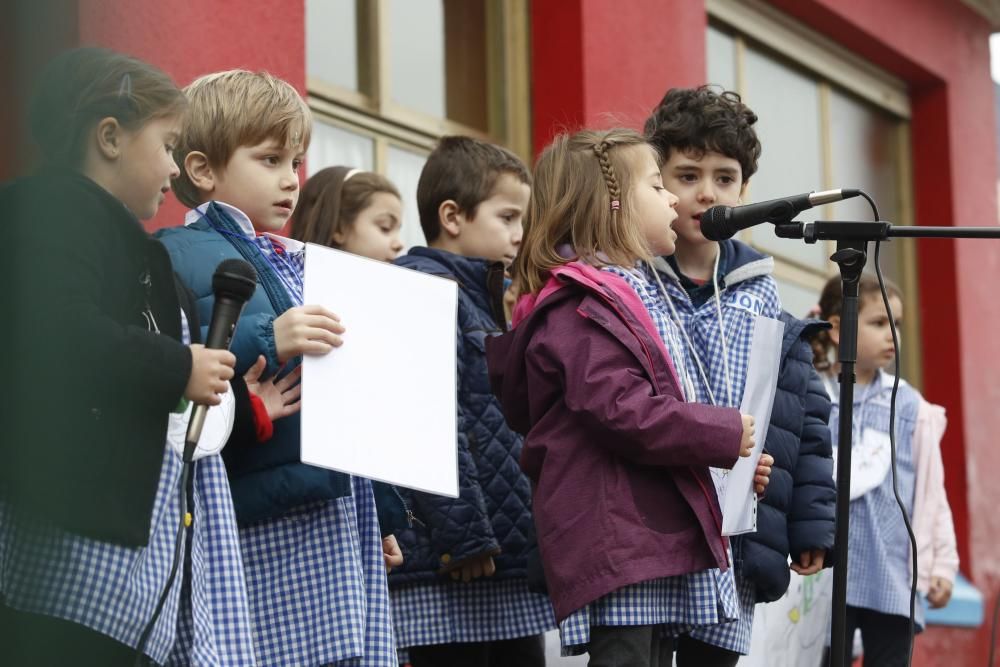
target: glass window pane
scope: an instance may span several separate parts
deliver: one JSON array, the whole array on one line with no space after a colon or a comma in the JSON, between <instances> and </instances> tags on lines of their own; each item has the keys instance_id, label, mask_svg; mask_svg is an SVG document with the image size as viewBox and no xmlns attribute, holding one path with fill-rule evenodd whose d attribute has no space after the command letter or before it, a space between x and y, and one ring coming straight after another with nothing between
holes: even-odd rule
<instances>
[{"instance_id":1,"label":"glass window pane","mask_svg":"<svg viewBox=\"0 0 1000 667\"><path fill-rule=\"evenodd\" d=\"M863 189L874 198L883 219L898 224L899 198L897 175L897 120L886 114L835 89L830 96L832 181L835 187ZM860 197L833 204L831 218L835 220L867 221L872 219L872 211L866 200ZM887 276L897 281L901 278L897 248L907 241L895 241L883 245L881 254L883 269ZM874 246L867 269L874 272Z\"/></svg>"},{"instance_id":2,"label":"glass window pane","mask_svg":"<svg viewBox=\"0 0 1000 667\"><path fill-rule=\"evenodd\" d=\"M819 301L819 291L791 281L776 278L779 295L783 309L798 318L804 318Z\"/></svg>"},{"instance_id":3,"label":"glass window pane","mask_svg":"<svg viewBox=\"0 0 1000 667\"><path fill-rule=\"evenodd\" d=\"M446 118L485 131L489 129L488 99L486 5L485 0L390 0L388 17L390 40L390 84L392 100L402 106L439 118Z\"/></svg>"},{"instance_id":4,"label":"glass window pane","mask_svg":"<svg viewBox=\"0 0 1000 667\"><path fill-rule=\"evenodd\" d=\"M706 43L707 49L707 63L708 77L706 83L720 86L727 90L736 90L736 64L735 41L731 36L710 26L708 30Z\"/></svg>"},{"instance_id":5,"label":"glass window pane","mask_svg":"<svg viewBox=\"0 0 1000 667\"><path fill-rule=\"evenodd\" d=\"M348 166L370 171L374 170L374 141L371 137L351 132L330 124L315 119L311 140L307 155L307 170L309 175L326 167L335 166Z\"/></svg>"},{"instance_id":6,"label":"glass window pane","mask_svg":"<svg viewBox=\"0 0 1000 667\"><path fill-rule=\"evenodd\" d=\"M390 60L390 82L392 99L399 104L436 117L445 117L445 71L444 8L442 0L390 0L388 13Z\"/></svg>"},{"instance_id":7,"label":"glass window pane","mask_svg":"<svg viewBox=\"0 0 1000 667\"><path fill-rule=\"evenodd\" d=\"M756 128L763 147L758 173L752 177L749 198L753 202L823 189L822 154L819 90L816 82L771 57L753 49L748 49L745 57L746 99L759 118ZM766 252L792 259L807 266L825 269L829 249L823 244L810 245L796 240L776 238L772 226L764 224L753 228L750 233L753 244ZM800 218L806 222L811 219L808 213Z\"/></svg>"},{"instance_id":8,"label":"glass window pane","mask_svg":"<svg viewBox=\"0 0 1000 667\"><path fill-rule=\"evenodd\" d=\"M390 145L387 152L387 164L386 175L388 179L394 183L402 195L403 209L403 221L401 229L401 239L405 246L404 253L412 246L427 245L421 226L417 209L416 194L419 177L427 156L413 151Z\"/></svg>"},{"instance_id":9,"label":"glass window pane","mask_svg":"<svg viewBox=\"0 0 1000 667\"><path fill-rule=\"evenodd\" d=\"M306 0L305 14L306 26L306 68L308 75L325 82L353 90L358 90L357 15L356 0Z\"/></svg>"}]
</instances>

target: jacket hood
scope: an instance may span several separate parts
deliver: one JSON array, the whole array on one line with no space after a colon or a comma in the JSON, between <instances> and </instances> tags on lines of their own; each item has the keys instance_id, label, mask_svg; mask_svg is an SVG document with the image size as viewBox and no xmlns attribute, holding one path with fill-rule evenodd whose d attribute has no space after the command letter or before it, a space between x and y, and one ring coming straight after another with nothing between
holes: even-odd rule
<instances>
[{"instance_id":1,"label":"jacket hood","mask_svg":"<svg viewBox=\"0 0 1000 667\"><path fill-rule=\"evenodd\" d=\"M781 357L785 357L799 339L809 340L821 331L830 329L832 325L828 322L816 319L800 319L783 310L780 315L780 321L785 325L783 336Z\"/></svg>"},{"instance_id":2,"label":"jacket hood","mask_svg":"<svg viewBox=\"0 0 1000 667\"><path fill-rule=\"evenodd\" d=\"M529 393L525 363L527 347L536 329L544 324L545 318L541 315L548 309L575 295L579 297L579 290L569 288L574 285L588 292L618 299L628 304L633 302L641 304L632 289L619 277L580 261L573 261L553 269L548 282L538 293L522 295L516 304L513 315L513 330L502 336L487 338L486 351L492 389L502 404L508 424L517 432L525 435L530 428ZM646 327L653 327L650 321ZM651 333L657 336L654 328Z\"/></svg>"}]
</instances>

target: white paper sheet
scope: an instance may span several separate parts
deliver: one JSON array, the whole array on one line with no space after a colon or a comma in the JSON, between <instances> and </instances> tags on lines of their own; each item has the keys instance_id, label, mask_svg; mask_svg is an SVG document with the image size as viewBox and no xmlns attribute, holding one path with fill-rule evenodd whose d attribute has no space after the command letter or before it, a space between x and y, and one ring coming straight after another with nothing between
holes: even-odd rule
<instances>
[{"instance_id":1,"label":"white paper sheet","mask_svg":"<svg viewBox=\"0 0 1000 667\"><path fill-rule=\"evenodd\" d=\"M457 284L453 281L312 244L307 244L304 278L304 303L319 304L338 314L346 330L343 345L324 356L305 356L302 383L301 458L306 463L433 493L458 497L456 414L456 348Z\"/></svg>"},{"instance_id":2,"label":"white paper sheet","mask_svg":"<svg viewBox=\"0 0 1000 667\"><path fill-rule=\"evenodd\" d=\"M782 322L774 319L758 316L755 321L751 350L740 412L753 416L755 421L755 447L750 457L741 457L728 475L724 497L720 498L723 512L722 534L728 536L756 531L757 496L753 488L753 480L766 437L775 394L784 326Z\"/></svg>"}]
</instances>

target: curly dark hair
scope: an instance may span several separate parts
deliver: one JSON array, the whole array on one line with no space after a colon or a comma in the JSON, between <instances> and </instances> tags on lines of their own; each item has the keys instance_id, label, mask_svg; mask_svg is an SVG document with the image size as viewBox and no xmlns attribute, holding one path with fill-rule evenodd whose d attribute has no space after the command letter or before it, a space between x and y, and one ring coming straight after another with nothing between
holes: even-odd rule
<instances>
[{"instance_id":1,"label":"curly dark hair","mask_svg":"<svg viewBox=\"0 0 1000 667\"><path fill-rule=\"evenodd\" d=\"M662 154L664 160L669 159L673 150L690 151L699 157L708 151L713 151L734 159L740 163L744 183L756 172L761 152L761 144L753 127L758 118L736 92L718 90L706 84L697 88L676 88L668 90L643 127L648 141Z\"/></svg>"}]
</instances>

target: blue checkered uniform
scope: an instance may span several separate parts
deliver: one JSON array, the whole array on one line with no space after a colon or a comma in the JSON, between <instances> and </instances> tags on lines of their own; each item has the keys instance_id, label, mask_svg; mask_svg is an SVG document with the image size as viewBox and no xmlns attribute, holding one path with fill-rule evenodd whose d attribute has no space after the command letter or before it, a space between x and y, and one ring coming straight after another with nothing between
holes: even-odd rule
<instances>
[{"instance_id":1,"label":"blue checkered uniform","mask_svg":"<svg viewBox=\"0 0 1000 667\"><path fill-rule=\"evenodd\" d=\"M239 534L254 629L255 650L259 664L271 667L310 667L332 664L363 667L395 667L396 661L390 608L379 524L370 480L351 478L352 495L308 504L283 515L240 528ZM264 234L231 239L230 243L253 243L277 274L295 305L303 304L304 248L283 247ZM227 207L233 216L240 211Z\"/></svg>"},{"instance_id":2,"label":"blue checkered uniform","mask_svg":"<svg viewBox=\"0 0 1000 667\"><path fill-rule=\"evenodd\" d=\"M909 617L910 577L910 543L900 511L895 499L890 471L878 486L850 503L847 604L852 606L905 617ZM901 380L897 398L896 415L896 435L898 486L908 514L912 517L915 489L915 466L913 458L913 436L920 397L917 391ZM857 387L855 392L853 434L856 443L867 428L888 434L893 377L880 371L870 385ZM831 380L828 386L833 404L830 421L835 447L837 443L839 411L839 384ZM921 629L924 623L924 608L918 601L915 621Z\"/></svg>"},{"instance_id":3,"label":"blue checkered uniform","mask_svg":"<svg viewBox=\"0 0 1000 667\"><path fill-rule=\"evenodd\" d=\"M20 519L14 510L0 503L0 592L6 595L7 604L22 611L49 615L78 623L134 647L151 615L171 569L180 515L179 492L182 467L180 458L167 446L153 510L148 547L133 549L85 538L36 521ZM193 525L190 545L185 545L186 560L144 650L156 662L174 665L255 666L247 595L227 474L220 456L214 454L193 463ZM181 311L183 344L191 344L187 320Z\"/></svg>"},{"instance_id":4,"label":"blue checkered uniform","mask_svg":"<svg viewBox=\"0 0 1000 667\"><path fill-rule=\"evenodd\" d=\"M165 447L163 468L154 506L149 546L137 550L84 538L32 520L21 520L9 507L0 531L0 542L7 542L2 588L8 605L23 611L59 617L90 628L133 647L152 613L170 571L180 514L178 493L181 467L177 454ZM146 646L146 653L158 663L165 663L178 634L187 634L171 662L175 664L221 665L254 665L249 614L227 478L220 457L211 455L195 463L194 517L191 579L184 587L191 595L182 599L180 579L176 582ZM179 610L189 603L198 624L192 629L178 631Z\"/></svg>"},{"instance_id":5,"label":"blue checkered uniform","mask_svg":"<svg viewBox=\"0 0 1000 667\"><path fill-rule=\"evenodd\" d=\"M740 613L732 571L711 570L642 582L621 588L572 613L559 625L563 655L578 655L587 651L591 626L660 625L664 634L673 635L689 632L698 627L733 621ZM686 354L680 337L681 333L647 274L641 270L610 266L602 269L624 279L637 294L648 311L679 373L683 372Z\"/></svg>"},{"instance_id":6,"label":"blue checkered uniform","mask_svg":"<svg viewBox=\"0 0 1000 667\"><path fill-rule=\"evenodd\" d=\"M438 644L497 641L536 635L555 627L553 612L548 597L529 591L525 579L461 582L443 581L432 583L422 583L394 588L391 592L397 643L400 648Z\"/></svg>"},{"instance_id":7,"label":"blue checkered uniform","mask_svg":"<svg viewBox=\"0 0 1000 667\"><path fill-rule=\"evenodd\" d=\"M255 627L257 656L261 665L291 667L334 664L387 667L396 665L391 616L379 528L370 481L353 477L351 496L310 504L277 518L269 519L239 530Z\"/></svg>"},{"instance_id":8,"label":"blue checkered uniform","mask_svg":"<svg viewBox=\"0 0 1000 667\"><path fill-rule=\"evenodd\" d=\"M687 372L693 380L696 393L693 400L717 405L737 408L741 405L751 349L754 323L758 316L780 319L781 307L776 284L772 276L773 262L772 258L763 258L730 270L720 281L719 291L722 313L722 327L727 341L724 347L720 333L718 308L714 297L697 307L667 262L659 258L654 264L673 307L701 364L701 370L692 354L684 356ZM738 621L695 630L690 633L695 639L746 655L749 651L755 600L753 584L743 579L736 571L736 587L740 599L741 613ZM726 472L713 468L713 477L721 498L725 491ZM661 302L664 295L649 269L645 274L650 278L654 299ZM733 556L739 570L740 542L737 538L733 543ZM727 380L725 356L728 360L729 376ZM702 378L702 369L708 382L707 389Z\"/></svg>"}]
</instances>

